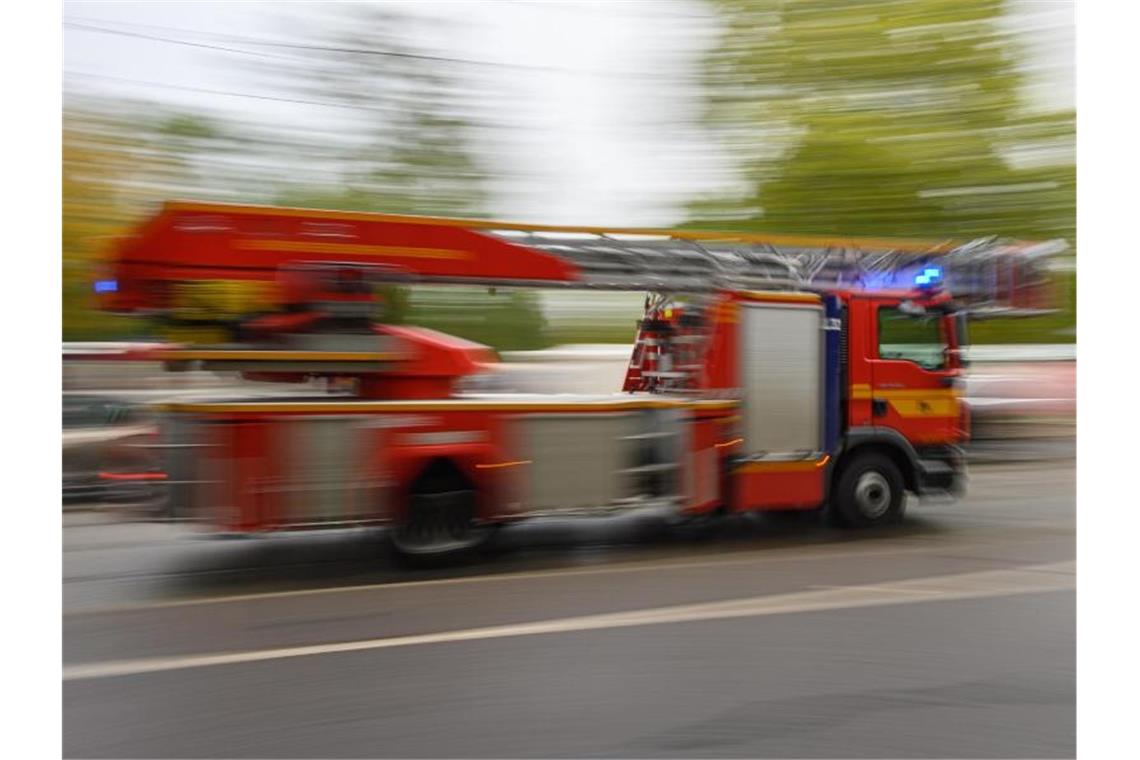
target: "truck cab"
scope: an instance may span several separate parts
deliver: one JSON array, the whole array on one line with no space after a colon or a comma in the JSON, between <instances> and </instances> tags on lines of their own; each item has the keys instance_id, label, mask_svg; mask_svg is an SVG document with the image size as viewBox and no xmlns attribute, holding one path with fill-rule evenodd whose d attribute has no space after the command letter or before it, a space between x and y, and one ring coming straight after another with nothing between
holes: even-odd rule
<instances>
[{"instance_id":1,"label":"truck cab","mask_svg":"<svg viewBox=\"0 0 1140 760\"><path fill-rule=\"evenodd\" d=\"M739 419L719 451L724 478L723 508L729 511L810 510L826 506L845 524L864 527L900 518L908 491L917 495L960 493L966 475L959 446L968 438L968 414L962 397L964 321L950 295L933 283L907 290L834 290L829 292L725 291L708 300L678 301L660 293L649 299L624 389L670 395L696 394L740 400Z\"/></svg>"},{"instance_id":2,"label":"truck cab","mask_svg":"<svg viewBox=\"0 0 1140 760\"><path fill-rule=\"evenodd\" d=\"M960 447L969 439L969 412L963 396L965 321L947 292L922 290L911 292L850 293L846 295L848 332L844 449L848 455L870 445L889 454L897 465L909 490L919 495L938 493L959 494L964 486L965 470Z\"/></svg>"}]
</instances>

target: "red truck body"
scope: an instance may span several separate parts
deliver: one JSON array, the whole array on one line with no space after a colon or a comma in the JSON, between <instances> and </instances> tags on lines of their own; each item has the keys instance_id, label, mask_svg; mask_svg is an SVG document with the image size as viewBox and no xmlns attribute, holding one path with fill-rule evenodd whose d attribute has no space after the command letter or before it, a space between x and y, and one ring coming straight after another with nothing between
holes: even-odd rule
<instances>
[{"instance_id":1,"label":"red truck body","mask_svg":"<svg viewBox=\"0 0 1140 760\"><path fill-rule=\"evenodd\" d=\"M965 479L960 447L968 438L969 419L962 395L963 306L943 286L955 276L980 282L979 264L948 243L777 238L726 233L576 228L242 206L173 203L121 243L96 289L108 309L159 317L171 325L209 326L226 337L214 345L172 345L158 354L171 368L200 367L282 382L318 377L352 380L356 394L279 400L215 399L167 404L163 437L171 516L202 520L216 529L235 533L390 522L396 547L407 554L441 554L477 546L495 525L534 515L593 513L663 504L681 515L754 510L828 509L843 524L859 528L899 519L907 494L957 493ZM480 395L464 392L463 383L496 359L487 348L425 329L374 324L370 282L374 280L641 289L650 292L622 393L606 397ZM1016 255L1032 245L1018 243L984 265L1018 270L1023 289L1005 294L1004 303L1040 304L1044 285ZM893 288L867 288L868 279L892 284L882 268L850 277L850 250L894 255ZM799 272L797 262L811 258L831 281L814 283Z\"/></svg>"}]
</instances>

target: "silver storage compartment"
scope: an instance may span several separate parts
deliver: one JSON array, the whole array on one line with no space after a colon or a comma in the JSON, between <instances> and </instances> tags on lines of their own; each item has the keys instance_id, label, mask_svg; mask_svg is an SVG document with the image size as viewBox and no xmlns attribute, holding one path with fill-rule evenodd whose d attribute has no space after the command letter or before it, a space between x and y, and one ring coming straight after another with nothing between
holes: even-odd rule
<instances>
[{"instance_id":1,"label":"silver storage compartment","mask_svg":"<svg viewBox=\"0 0 1140 760\"><path fill-rule=\"evenodd\" d=\"M207 423L187 415L175 413L165 413L159 416L159 438L158 445L167 479L163 513L165 517L178 520L201 519L207 516L202 513L202 504L208 484L207 469L203 464L209 447Z\"/></svg>"},{"instance_id":2,"label":"silver storage compartment","mask_svg":"<svg viewBox=\"0 0 1140 760\"><path fill-rule=\"evenodd\" d=\"M375 514L381 505L365 503L367 494L375 494L375 489L369 487L371 464L375 452L370 444L380 430L367 428L359 416L304 416L278 420L276 424L280 459L284 473L281 523L285 525L299 525L352 522Z\"/></svg>"},{"instance_id":3,"label":"silver storage compartment","mask_svg":"<svg viewBox=\"0 0 1140 760\"><path fill-rule=\"evenodd\" d=\"M554 413L536 413L518 416L511 424L515 450L529 462L521 476L521 501L525 512L587 512L635 505L645 497L660 498L676 494L679 484L682 423L680 410L633 410L626 411Z\"/></svg>"},{"instance_id":4,"label":"silver storage compartment","mask_svg":"<svg viewBox=\"0 0 1140 760\"><path fill-rule=\"evenodd\" d=\"M743 451L750 456L819 451L821 445L821 395L823 348L822 307L803 304L757 302L742 304L741 345L741 385L743 389L744 441Z\"/></svg>"}]
</instances>

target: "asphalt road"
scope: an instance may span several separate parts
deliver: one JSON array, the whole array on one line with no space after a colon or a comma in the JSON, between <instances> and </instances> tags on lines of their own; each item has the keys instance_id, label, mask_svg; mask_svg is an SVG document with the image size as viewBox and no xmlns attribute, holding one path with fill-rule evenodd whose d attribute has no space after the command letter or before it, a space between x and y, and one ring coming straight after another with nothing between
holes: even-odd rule
<instances>
[{"instance_id":1,"label":"asphalt road","mask_svg":"<svg viewBox=\"0 0 1140 760\"><path fill-rule=\"evenodd\" d=\"M1072 461L975 467L969 497L959 504L913 505L905 524L884 531L844 534L809 519L739 519L717 529L670 529L654 514L607 521L533 523L505 532L497 552L475 566L413 573L392 567L376 533L308 534L253 541L209 541L175 525L127 525L93 513L64 515L64 755L76 757L1067 757L1075 754L1075 488Z\"/></svg>"}]
</instances>

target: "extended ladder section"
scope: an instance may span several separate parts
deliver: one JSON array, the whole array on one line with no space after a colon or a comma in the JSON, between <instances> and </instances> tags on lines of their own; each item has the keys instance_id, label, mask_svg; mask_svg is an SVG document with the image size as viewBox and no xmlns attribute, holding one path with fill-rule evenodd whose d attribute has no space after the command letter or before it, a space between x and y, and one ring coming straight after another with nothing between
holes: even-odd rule
<instances>
[{"instance_id":1,"label":"extended ladder section","mask_svg":"<svg viewBox=\"0 0 1140 760\"><path fill-rule=\"evenodd\" d=\"M581 271L581 287L673 293L698 292L720 288L810 291L908 289L934 276L977 315L1029 316L1050 311L1053 302L1046 260L1068 249L1064 241L1032 242L980 239L968 243L808 238L683 231L598 231L594 233L494 231L490 234L572 261Z\"/></svg>"},{"instance_id":2,"label":"extended ladder section","mask_svg":"<svg viewBox=\"0 0 1140 760\"><path fill-rule=\"evenodd\" d=\"M988 238L969 242L805 237L708 231L553 226L494 221L233 205L171 202L118 246L109 276L95 284L107 309L162 314L176 308L196 283L274 284L279 292L283 271L300 266L369 267L393 279L421 282L588 288L672 293L705 292L722 288L759 290L908 289L925 277L937 276L964 305L978 313L1033 314L1053 307L1046 260L1067 248L1063 240L1039 243ZM278 304L255 303L263 312Z\"/></svg>"}]
</instances>

